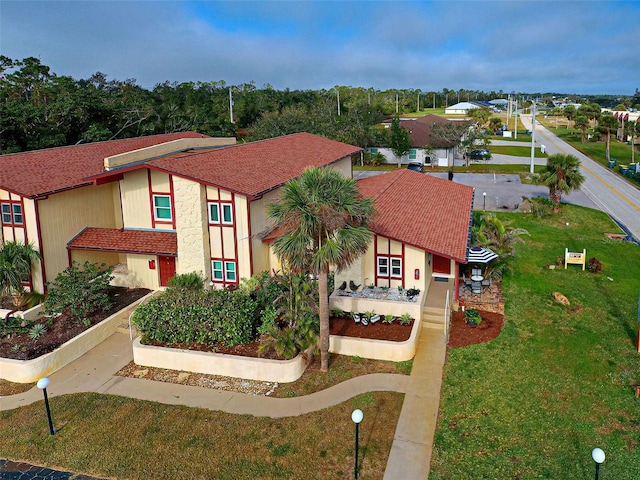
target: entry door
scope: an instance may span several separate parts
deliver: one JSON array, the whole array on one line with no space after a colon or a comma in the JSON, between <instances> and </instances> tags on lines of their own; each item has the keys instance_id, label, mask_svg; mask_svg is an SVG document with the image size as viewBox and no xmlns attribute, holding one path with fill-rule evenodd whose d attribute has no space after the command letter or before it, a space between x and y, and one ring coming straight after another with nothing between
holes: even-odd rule
<instances>
[{"instance_id":1,"label":"entry door","mask_svg":"<svg viewBox=\"0 0 640 480\"><path fill-rule=\"evenodd\" d=\"M444 257L439 256L434 254L432 258L433 262L433 273L450 274L450 268L451 264L449 259Z\"/></svg>"},{"instance_id":2,"label":"entry door","mask_svg":"<svg viewBox=\"0 0 640 480\"><path fill-rule=\"evenodd\" d=\"M159 264L160 282L160 286L167 286L169 279L176 275L175 257L167 256L159 256L158 259Z\"/></svg>"}]
</instances>

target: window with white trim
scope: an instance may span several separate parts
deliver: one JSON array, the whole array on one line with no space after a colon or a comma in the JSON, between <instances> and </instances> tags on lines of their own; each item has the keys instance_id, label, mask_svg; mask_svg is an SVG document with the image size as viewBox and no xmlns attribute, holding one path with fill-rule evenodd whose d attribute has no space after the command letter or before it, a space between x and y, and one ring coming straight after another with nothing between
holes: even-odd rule
<instances>
[{"instance_id":1,"label":"window with white trim","mask_svg":"<svg viewBox=\"0 0 640 480\"><path fill-rule=\"evenodd\" d=\"M215 202L208 202L209 218L209 224L216 224L233 225L233 207L231 203Z\"/></svg>"},{"instance_id":2,"label":"window with white trim","mask_svg":"<svg viewBox=\"0 0 640 480\"><path fill-rule=\"evenodd\" d=\"M417 158L417 150L415 149L411 149L409 152L409 159L412 160L416 160Z\"/></svg>"},{"instance_id":3,"label":"window with white trim","mask_svg":"<svg viewBox=\"0 0 640 480\"><path fill-rule=\"evenodd\" d=\"M5 203L1 203L0 208L2 224L7 225L16 225L20 226L24 225L24 221L22 207L21 203L10 202Z\"/></svg>"},{"instance_id":4,"label":"window with white trim","mask_svg":"<svg viewBox=\"0 0 640 480\"><path fill-rule=\"evenodd\" d=\"M402 257L394 257L378 255L377 258L377 273L378 277L393 278L402 278Z\"/></svg>"},{"instance_id":5,"label":"window with white trim","mask_svg":"<svg viewBox=\"0 0 640 480\"><path fill-rule=\"evenodd\" d=\"M172 221L172 216L171 199L170 195L153 195L154 217L156 221Z\"/></svg>"},{"instance_id":6,"label":"window with white trim","mask_svg":"<svg viewBox=\"0 0 640 480\"><path fill-rule=\"evenodd\" d=\"M216 283L222 282L225 283L237 283L237 265L235 261L219 260L211 260L212 270L212 281Z\"/></svg>"}]
</instances>

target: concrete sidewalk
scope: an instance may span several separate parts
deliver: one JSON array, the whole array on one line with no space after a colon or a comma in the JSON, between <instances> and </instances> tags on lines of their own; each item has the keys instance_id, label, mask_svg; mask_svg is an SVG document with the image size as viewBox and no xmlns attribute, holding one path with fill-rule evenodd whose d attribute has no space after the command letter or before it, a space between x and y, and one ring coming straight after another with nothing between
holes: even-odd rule
<instances>
[{"instance_id":1,"label":"concrete sidewalk","mask_svg":"<svg viewBox=\"0 0 640 480\"><path fill-rule=\"evenodd\" d=\"M73 393L94 392L117 395L163 403L202 408L236 414L246 414L276 418L301 415L336 405L363 393L379 391L396 391L406 394L385 473L387 479L424 480L428 474L438 409L442 373L446 352L446 340L441 331L422 327L417 353L415 357L411 376L395 374L372 374L351 379L314 394L292 398L275 398L139 379L115 376L116 372L132 360L131 342L127 334L117 333L81 357L50 376L51 383L47 393L52 397ZM8 410L42 400L42 394L36 387L24 393L0 398L0 410Z\"/></svg>"}]
</instances>

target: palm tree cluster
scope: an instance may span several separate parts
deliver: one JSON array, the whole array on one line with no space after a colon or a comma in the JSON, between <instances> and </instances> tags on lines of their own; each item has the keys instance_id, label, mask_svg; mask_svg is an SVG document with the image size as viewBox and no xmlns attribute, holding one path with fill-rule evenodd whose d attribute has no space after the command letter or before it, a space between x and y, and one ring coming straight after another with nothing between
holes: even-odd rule
<instances>
[{"instance_id":1,"label":"palm tree cluster","mask_svg":"<svg viewBox=\"0 0 640 480\"><path fill-rule=\"evenodd\" d=\"M28 279L31 272L32 263L41 259L40 254L31 243L25 244L13 241L8 241L0 245L0 295L13 296L17 305L24 291L23 282Z\"/></svg>"},{"instance_id":2,"label":"palm tree cluster","mask_svg":"<svg viewBox=\"0 0 640 480\"><path fill-rule=\"evenodd\" d=\"M321 371L328 372L329 329L328 278L330 268L342 269L348 266L366 251L372 239L372 234L367 225L374 212L373 200L360 196L355 180L344 177L339 171L329 168L309 168L299 177L288 182L283 186L280 201L269 205L269 215L284 233L273 242L273 250L283 265L298 273L310 273L318 278L319 300Z\"/></svg>"}]
</instances>

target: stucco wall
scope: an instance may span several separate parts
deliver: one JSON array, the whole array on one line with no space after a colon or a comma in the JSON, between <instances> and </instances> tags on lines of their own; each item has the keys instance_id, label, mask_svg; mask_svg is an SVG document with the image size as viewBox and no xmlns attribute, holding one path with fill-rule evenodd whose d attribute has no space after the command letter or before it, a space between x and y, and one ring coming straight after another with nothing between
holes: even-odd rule
<instances>
[{"instance_id":1,"label":"stucco wall","mask_svg":"<svg viewBox=\"0 0 640 480\"><path fill-rule=\"evenodd\" d=\"M208 277L210 268L209 263L210 254L207 227L207 216L205 190L204 186L190 180L174 177L173 181L176 217L176 230L179 249L179 265L176 265L176 273L181 274L195 272L200 272Z\"/></svg>"}]
</instances>

